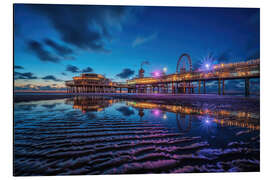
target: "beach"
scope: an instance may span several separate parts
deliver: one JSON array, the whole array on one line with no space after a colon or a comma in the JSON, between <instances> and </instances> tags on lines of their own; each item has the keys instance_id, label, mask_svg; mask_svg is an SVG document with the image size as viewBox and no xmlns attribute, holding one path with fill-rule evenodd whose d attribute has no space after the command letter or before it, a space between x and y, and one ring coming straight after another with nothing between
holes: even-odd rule
<instances>
[{"instance_id":1,"label":"beach","mask_svg":"<svg viewBox=\"0 0 270 180\"><path fill-rule=\"evenodd\" d=\"M18 94L14 96L14 176L66 175L109 174L158 173L216 172L259 171L260 119L258 105L260 99L251 97L249 98L233 96L201 95L187 95L107 94L92 95L88 94L40 93L33 94Z\"/></svg>"},{"instance_id":2,"label":"beach","mask_svg":"<svg viewBox=\"0 0 270 180\"><path fill-rule=\"evenodd\" d=\"M217 109L223 108L233 110L240 110L244 111L246 110L258 113L260 110L260 100L259 96L251 97L239 96L227 95L203 94L131 94L125 93L121 94L117 93L69 93L71 94L63 93L14 93L14 103L21 102L26 102L42 100L50 100L66 98L71 98L77 96L98 96L112 98L132 100L147 101L153 101L160 102L177 105L178 104L199 106L203 106L205 104L213 104Z\"/></svg>"}]
</instances>

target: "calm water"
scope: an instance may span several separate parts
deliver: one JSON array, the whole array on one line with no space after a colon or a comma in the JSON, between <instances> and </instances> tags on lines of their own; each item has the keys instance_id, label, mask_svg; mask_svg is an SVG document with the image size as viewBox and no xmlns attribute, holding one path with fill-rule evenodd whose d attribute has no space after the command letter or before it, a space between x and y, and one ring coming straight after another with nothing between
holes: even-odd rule
<instances>
[{"instance_id":1,"label":"calm water","mask_svg":"<svg viewBox=\"0 0 270 180\"><path fill-rule=\"evenodd\" d=\"M165 173L200 172L259 171L259 115L249 112L229 111L225 109L217 111L213 105L202 107L177 106L163 103L124 100L95 97L75 97L68 99L64 99L15 103L14 108L14 172L15 176L36 175L101 174L144 173Z\"/></svg>"}]
</instances>

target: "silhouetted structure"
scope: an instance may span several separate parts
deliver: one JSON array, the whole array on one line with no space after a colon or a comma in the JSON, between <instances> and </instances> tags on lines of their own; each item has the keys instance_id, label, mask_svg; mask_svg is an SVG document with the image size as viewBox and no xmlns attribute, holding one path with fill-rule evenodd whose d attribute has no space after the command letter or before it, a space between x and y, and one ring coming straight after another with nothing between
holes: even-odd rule
<instances>
[{"instance_id":1,"label":"silhouetted structure","mask_svg":"<svg viewBox=\"0 0 270 180\"><path fill-rule=\"evenodd\" d=\"M191 58L188 54L184 53L180 57L177 63L176 73L166 75L165 73L160 76L148 77L144 77L144 71L141 67L139 71L138 77L127 81L126 83L119 83L113 82L101 75L97 74L83 74L78 77L74 77L72 81L66 81L67 91L69 93L115 93L117 92L122 93L122 89L126 89L128 93L166 93L177 94L181 93L185 94L188 93L190 94L195 93L194 89L198 87L198 93L206 94L206 81L218 81L218 95L225 95L225 80L238 79L245 79L245 94L247 97L250 93L250 78L260 78L260 59L252 60L244 62L231 63L227 64L220 64L211 66L207 64L206 69L193 71ZM189 63L189 70L186 69L186 62L184 62L183 57L187 57L187 63ZM179 66L182 61L182 67Z\"/></svg>"}]
</instances>

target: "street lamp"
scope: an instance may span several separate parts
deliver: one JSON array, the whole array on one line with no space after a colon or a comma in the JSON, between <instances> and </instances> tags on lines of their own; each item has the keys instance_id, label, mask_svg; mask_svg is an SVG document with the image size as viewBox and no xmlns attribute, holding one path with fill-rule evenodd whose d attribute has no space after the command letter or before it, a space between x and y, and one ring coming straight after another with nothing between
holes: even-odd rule
<instances>
[{"instance_id":1,"label":"street lamp","mask_svg":"<svg viewBox=\"0 0 270 180\"><path fill-rule=\"evenodd\" d=\"M207 64L205 64L205 66L208 70L210 66L207 62Z\"/></svg>"},{"instance_id":2,"label":"street lamp","mask_svg":"<svg viewBox=\"0 0 270 180\"><path fill-rule=\"evenodd\" d=\"M164 67L163 70L164 73L168 72L167 71L167 67Z\"/></svg>"}]
</instances>

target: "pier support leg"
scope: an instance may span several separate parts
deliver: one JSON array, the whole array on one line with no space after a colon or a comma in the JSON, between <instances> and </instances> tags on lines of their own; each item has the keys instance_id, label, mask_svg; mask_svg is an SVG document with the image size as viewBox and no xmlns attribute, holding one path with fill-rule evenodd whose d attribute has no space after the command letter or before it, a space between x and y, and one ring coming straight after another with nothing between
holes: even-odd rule
<instances>
[{"instance_id":1,"label":"pier support leg","mask_svg":"<svg viewBox=\"0 0 270 180\"><path fill-rule=\"evenodd\" d=\"M249 91L249 78L245 78L245 96L249 96L250 92Z\"/></svg>"},{"instance_id":2,"label":"pier support leg","mask_svg":"<svg viewBox=\"0 0 270 180\"><path fill-rule=\"evenodd\" d=\"M207 81L203 80L203 93L206 94L206 85L205 87L206 82Z\"/></svg>"},{"instance_id":3,"label":"pier support leg","mask_svg":"<svg viewBox=\"0 0 270 180\"><path fill-rule=\"evenodd\" d=\"M222 95L224 95L225 83L224 81L226 80L222 79Z\"/></svg>"},{"instance_id":4,"label":"pier support leg","mask_svg":"<svg viewBox=\"0 0 270 180\"><path fill-rule=\"evenodd\" d=\"M183 83L183 93L185 94L186 93L186 89L185 80Z\"/></svg>"},{"instance_id":5,"label":"pier support leg","mask_svg":"<svg viewBox=\"0 0 270 180\"><path fill-rule=\"evenodd\" d=\"M222 94L221 93L221 89L220 85L221 83L219 78L218 80L218 95Z\"/></svg>"},{"instance_id":6,"label":"pier support leg","mask_svg":"<svg viewBox=\"0 0 270 180\"><path fill-rule=\"evenodd\" d=\"M189 80L188 85L189 88L188 89L189 94L191 94L191 82Z\"/></svg>"},{"instance_id":7,"label":"pier support leg","mask_svg":"<svg viewBox=\"0 0 270 180\"><path fill-rule=\"evenodd\" d=\"M199 79L198 84L198 94L200 94L201 85L201 81Z\"/></svg>"}]
</instances>

